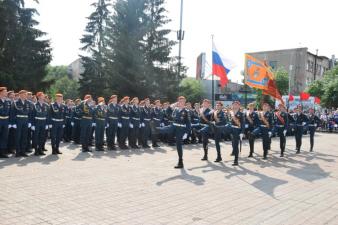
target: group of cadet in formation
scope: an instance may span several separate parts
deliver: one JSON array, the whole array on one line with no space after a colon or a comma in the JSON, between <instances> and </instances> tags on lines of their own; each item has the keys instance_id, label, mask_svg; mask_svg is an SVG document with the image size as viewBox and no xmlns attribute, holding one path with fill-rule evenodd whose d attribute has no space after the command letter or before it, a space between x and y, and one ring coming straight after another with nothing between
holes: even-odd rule
<instances>
[{"instance_id":1,"label":"group of cadet in formation","mask_svg":"<svg viewBox=\"0 0 338 225\"><path fill-rule=\"evenodd\" d=\"M117 95L112 95L106 105L104 97L99 97L96 103L90 95L86 95L83 100L77 99L73 101L68 98L65 102L62 94L55 94L55 101L51 102L43 92L39 92L34 95L24 89L18 92L8 91L6 87L0 87L0 158L8 158L10 153L18 157L28 157L27 153L34 152L35 156L45 155L47 138L51 137L52 154L61 154L59 147L61 141L81 144L83 152L90 152L94 142L96 151L103 151L106 144L108 151L145 148L151 148L147 143L151 141L153 148L159 148L158 141L177 147L178 163L174 168L183 168L183 144L192 143L198 143L203 145L204 155L202 160L208 160L208 147L209 139L214 139L217 153L216 163L222 161L220 141L225 140L232 140L232 155L234 159L233 166L238 165L239 154L241 150L243 137L248 138L250 150L248 157L253 157L255 140L261 136L263 145L263 159L267 159L273 134L279 136L280 142L280 157L284 156L286 141L286 134L292 132L296 141L296 153L300 153L304 126L309 127L310 137L310 151L313 150L315 131L320 122L313 109L309 110L308 114L304 114L300 105L292 113L288 113L286 107L281 103L276 110L271 110L270 105L264 102L261 111L257 111L253 103L249 104L247 109L243 109L238 101L233 102L231 108L225 108L221 102L217 102L215 108L211 107L210 100L204 99L201 104L195 103L193 107L184 96L178 97L177 102L172 104L168 102L161 104L160 100L156 100L152 105L148 97L141 101L136 97L132 98L124 97L119 101Z\"/></svg>"}]
</instances>

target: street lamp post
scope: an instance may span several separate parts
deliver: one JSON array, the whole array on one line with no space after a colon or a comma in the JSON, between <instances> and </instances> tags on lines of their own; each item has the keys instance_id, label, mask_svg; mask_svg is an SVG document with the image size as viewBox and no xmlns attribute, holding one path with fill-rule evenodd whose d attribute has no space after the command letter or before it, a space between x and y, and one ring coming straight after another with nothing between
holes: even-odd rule
<instances>
[{"instance_id":1,"label":"street lamp post","mask_svg":"<svg viewBox=\"0 0 338 225\"><path fill-rule=\"evenodd\" d=\"M183 22L183 0L181 0L180 18L180 28L178 32L177 33L177 38L179 42L179 48L178 65L178 76L180 76L181 70L181 56L182 46L182 42L184 38L184 31L182 30Z\"/></svg>"}]
</instances>

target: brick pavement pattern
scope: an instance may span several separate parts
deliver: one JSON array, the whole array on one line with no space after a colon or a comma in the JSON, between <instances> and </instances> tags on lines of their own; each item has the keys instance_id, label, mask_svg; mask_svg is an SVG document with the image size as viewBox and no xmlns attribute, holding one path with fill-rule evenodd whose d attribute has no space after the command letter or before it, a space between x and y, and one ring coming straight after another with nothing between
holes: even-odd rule
<instances>
[{"instance_id":1,"label":"brick pavement pattern","mask_svg":"<svg viewBox=\"0 0 338 225\"><path fill-rule=\"evenodd\" d=\"M212 143L210 146L209 162L199 161L203 154L202 145L184 146L185 170L172 169L178 160L175 148L164 146L158 149L108 152L81 153L79 146L63 145L62 149L63 155L57 156L51 155L50 148L47 157L31 157L22 159L12 158L0 161L0 225L59 224L79 225L84 224L96 225L105 224L185 225L236 224L250 225L259 224L303 225L338 224L338 135L318 133L315 138L315 152L309 153L309 136L304 137L301 155L295 155L295 141L293 137L287 138L286 158L279 158L278 138L273 139L268 161L263 161L261 142L257 141L255 158L247 158L249 149L247 141L243 143L243 149L238 167L232 167L231 146L230 142L222 143L223 163L213 163L217 153Z\"/></svg>"}]
</instances>

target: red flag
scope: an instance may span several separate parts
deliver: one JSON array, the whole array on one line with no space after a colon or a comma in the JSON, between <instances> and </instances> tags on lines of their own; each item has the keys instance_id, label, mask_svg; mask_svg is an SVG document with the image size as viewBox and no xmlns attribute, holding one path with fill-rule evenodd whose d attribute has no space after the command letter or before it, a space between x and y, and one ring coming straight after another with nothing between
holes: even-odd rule
<instances>
[{"instance_id":1,"label":"red flag","mask_svg":"<svg viewBox=\"0 0 338 225\"><path fill-rule=\"evenodd\" d=\"M315 104L320 104L321 101L319 97L315 97L315 101L314 99Z\"/></svg>"},{"instance_id":2,"label":"red flag","mask_svg":"<svg viewBox=\"0 0 338 225\"><path fill-rule=\"evenodd\" d=\"M310 98L310 94L305 92L301 92L300 95L300 99L301 101L306 100L308 100Z\"/></svg>"},{"instance_id":3,"label":"red flag","mask_svg":"<svg viewBox=\"0 0 338 225\"><path fill-rule=\"evenodd\" d=\"M277 87L275 80L270 79L268 82L268 88L267 90L263 90L263 94L266 95L268 95L276 99L278 99L284 106L284 102L280 93Z\"/></svg>"},{"instance_id":4,"label":"red flag","mask_svg":"<svg viewBox=\"0 0 338 225\"><path fill-rule=\"evenodd\" d=\"M295 101L294 100L294 96L290 94L289 95L289 102Z\"/></svg>"}]
</instances>

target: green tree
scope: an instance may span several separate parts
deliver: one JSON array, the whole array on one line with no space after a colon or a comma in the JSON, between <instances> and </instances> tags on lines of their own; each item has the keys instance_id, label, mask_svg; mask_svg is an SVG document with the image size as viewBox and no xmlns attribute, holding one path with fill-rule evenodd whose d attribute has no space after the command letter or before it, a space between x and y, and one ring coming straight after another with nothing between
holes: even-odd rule
<instances>
[{"instance_id":1,"label":"green tree","mask_svg":"<svg viewBox=\"0 0 338 225\"><path fill-rule=\"evenodd\" d=\"M288 94L289 82L289 76L287 71L283 68L280 68L275 71L274 72L276 83L278 89L281 95L286 95Z\"/></svg>"},{"instance_id":2,"label":"green tree","mask_svg":"<svg viewBox=\"0 0 338 225\"><path fill-rule=\"evenodd\" d=\"M317 80L310 85L307 89L306 91L310 93L313 96L319 97L321 100L321 105L325 107L338 107L338 66L337 66L333 68L333 69L326 72L321 80Z\"/></svg>"},{"instance_id":3,"label":"green tree","mask_svg":"<svg viewBox=\"0 0 338 225\"><path fill-rule=\"evenodd\" d=\"M105 61L104 57L106 49L106 28L110 13L108 9L110 0L97 0L97 2L91 5L96 9L88 18L89 21L86 27L85 32L81 40L83 46L80 50L86 51L89 56L80 56L83 62L84 71L80 80L80 91L82 95L88 93L92 93L95 97L109 95L108 77L105 71Z\"/></svg>"},{"instance_id":4,"label":"green tree","mask_svg":"<svg viewBox=\"0 0 338 225\"><path fill-rule=\"evenodd\" d=\"M50 88L46 93L52 97L54 97L56 93L61 93L64 95L64 99L74 99L79 98L79 92L78 90L80 86L78 82L74 80L70 79L66 76L62 76L64 77L58 79Z\"/></svg>"},{"instance_id":5,"label":"green tree","mask_svg":"<svg viewBox=\"0 0 338 225\"><path fill-rule=\"evenodd\" d=\"M39 23L33 18L38 12L32 8L24 8L24 0L5 0L0 2L0 83L14 89L25 89L35 91L47 89L51 83L44 80L47 73L46 67L51 60L51 50L49 41L44 39L45 33L36 28Z\"/></svg>"},{"instance_id":6,"label":"green tree","mask_svg":"<svg viewBox=\"0 0 338 225\"><path fill-rule=\"evenodd\" d=\"M201 83L202 82L193 78L185 78L180 82L179 86L180 92L179 90L179 95L182 95L186 97L188 101L193 102L200 102L204 93L203 92L203 88Z\"/></svg>"}]
</instances>

